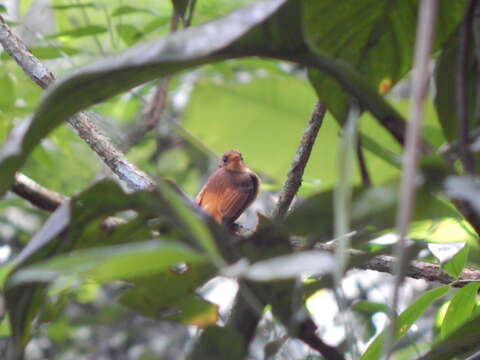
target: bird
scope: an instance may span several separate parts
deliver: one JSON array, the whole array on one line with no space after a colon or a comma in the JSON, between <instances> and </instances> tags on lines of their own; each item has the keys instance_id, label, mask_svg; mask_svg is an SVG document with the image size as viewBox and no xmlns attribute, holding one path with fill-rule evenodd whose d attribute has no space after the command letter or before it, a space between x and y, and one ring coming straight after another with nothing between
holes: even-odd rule
<instances>
[{"instance_id":1,"label":"bird","mask_svg":"<svg viewBox=\"0 0 480 360\"><path fill-rule=\"evenodd\" d=\"M236 150L229 150L224 153L219 162L219 167L208 179L206 183L200 191L195 200L196 204L213 217L218 223L222 224L231 229L235 226L235 222L244 211L250 206L257 196L260 183L260 179L254 172L247 168L243 160L242 154Z\"/></svg>"}]
</instances>

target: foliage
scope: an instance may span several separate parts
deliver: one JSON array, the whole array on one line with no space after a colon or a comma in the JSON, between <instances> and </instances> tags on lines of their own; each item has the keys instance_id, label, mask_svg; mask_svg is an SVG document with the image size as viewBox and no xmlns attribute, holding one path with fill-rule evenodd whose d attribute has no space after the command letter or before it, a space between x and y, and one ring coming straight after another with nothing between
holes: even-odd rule
<instances>
[{"instance_id":1,"label":"foliage","mask_svg":"<svg viewBox=\"0 0 480 360\"><path fill-rule=\"evenodd\" d=\"M14 357L20 358L31 338L38 336L41 323L48 323L49 336L59 342L73 339L66 309L73 303L98 303L99 292L119 284L117 303L141 316L205 328L190 358L246 358L252 335L242 331L252 316L255 327L267 304L289 337L298 338L317 349L305 334L304 310L320 289L334 292L341 312L350 304L331 279L341 265L314 250L293 255L295 242L323 244L333 239L339 226L335 211L341 169L343 128L358 112L358 141L356 171L348 186L353 196L341 217L349 220L353 247L364 251L347 266L360 267L379 253L391 251L370 241L395 232L408 103L404 89L412 69L419 1L392 1L275 0L261 1L140 1L130 6L114 1L78 2L53 0L47 10L55 21L55 30L40 26L41 37L31 43L31 52L61 76L43 95L6 53L1 53L0 96L0 191L4 196L0 208L0 243L14 253L0 268L0 277L8 314L0 323L0 336L11 339ZM467 265L478 265L478 224L473 220L479 216L478 178L465 176L458 154L464 152L458 131L458 67L463 38L459 32L466 6L461 1L439 0L434 44L436 93L426 105L421 163L409 236L417 242L411 258L438 263L455 280ZM213 166L215 155L230 148L240 148L250 168L261 174L263 193L276 194L280 189L317 97L328 109L299 191L300 200L285 220L271 222L268 217L272 204L262 198L258 207L265 213L252 235L238 241L221 226L206 218L190 201ZM375 328L374 315L379 312L391 313L390 303L359 296L353 308L371 327L361 359L380 359L388 341L396 345L396 357L419 346L427 350L422 358L435 358L440 351L460 357L473 352L478 341L477 283L452 291L454 283L422 292L397 317L393 332ZM113 180L98 180L101 165L87 144L63 124L72 114L89 109L97 127L129 154L127 158L154 177L158 186L152 191L127 192ZM221 274L242 278L239 299L248 297L250 304L237 319L238 303L225 327L219 327L219 307L200 295L201 286ZM72 196L51 214L37 210L8 192L20 170L48 188ZM131 148L127 138L142 121L159 78L169 78L167 101L158 125ZM466 85L468 129L475 133L477 108L476 83L478 35L473 31L466 62L470 75ZM447 302L432 343L408 335L419 318L428 319L427 309L438 307L439 301ZM348 337L325 358L336 352L354 357L358 343ZM18 27L28 33L30 2L22 2ZM285 343L284 338L270 339L269 357L278 356ZM302 274L318 274L314 282L298 282ZM438 240L455 243L438 247ZM363 166L372 185L359 170ZM323 310L308 308L314 314Z\"/></svg>"}]
</instances>

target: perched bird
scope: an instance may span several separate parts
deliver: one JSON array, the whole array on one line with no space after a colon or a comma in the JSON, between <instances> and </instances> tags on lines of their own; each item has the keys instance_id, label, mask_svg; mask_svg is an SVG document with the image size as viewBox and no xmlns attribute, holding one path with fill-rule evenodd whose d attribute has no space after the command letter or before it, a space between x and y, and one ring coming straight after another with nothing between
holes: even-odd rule
<instances>
[{"instance_id":1,"label":"perched bird","mask_svg":"<svg viewBox=\"0 0 480 360\"><path fill-rule=\"evenodd\" d=\"M196 198L196 202L201 208L212 216L217 222L225 225L230 228L233 226L234 222L251 204L257 196L260 182L259 177L253 172L245 166L241 153L235 150L225 151L219 163L219 169L211 175L202 189Z\"/></svg>"}]
</instances>

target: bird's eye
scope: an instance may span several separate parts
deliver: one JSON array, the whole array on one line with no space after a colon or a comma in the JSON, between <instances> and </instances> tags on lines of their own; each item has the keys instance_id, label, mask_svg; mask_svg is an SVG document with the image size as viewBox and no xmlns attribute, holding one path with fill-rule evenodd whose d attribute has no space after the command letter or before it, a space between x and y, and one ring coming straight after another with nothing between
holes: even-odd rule
<instances>
[{"instance_id":1,"label":"bird's eye","mask_svg":"<svg viewBox=\"0 0 480 360\"><path fill-rule=\"evenodd\" d=\"M228 158L228 156L224 155L222 158L223 163L224 162L227 162Z\"/></svg>"}]
</instances>

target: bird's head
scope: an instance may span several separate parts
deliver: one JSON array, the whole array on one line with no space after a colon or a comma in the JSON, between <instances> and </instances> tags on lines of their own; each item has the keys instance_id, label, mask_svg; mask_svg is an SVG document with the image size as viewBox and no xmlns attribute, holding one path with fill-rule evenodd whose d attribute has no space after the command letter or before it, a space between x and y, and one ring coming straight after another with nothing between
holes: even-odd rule
<instances>
[{"instance_id":1,"label":"bird's head","mask_svg":"<svg viewBox=\"0 0 480 360\"><path fill-rule=\"evenodd\" d=\"M245 171L246 167L243 161L243 157L242 157L241 153L235 150L229 150L224 153L220 161L219 167L224 168L231 171Z\"/></svg>"}]
</instances>

